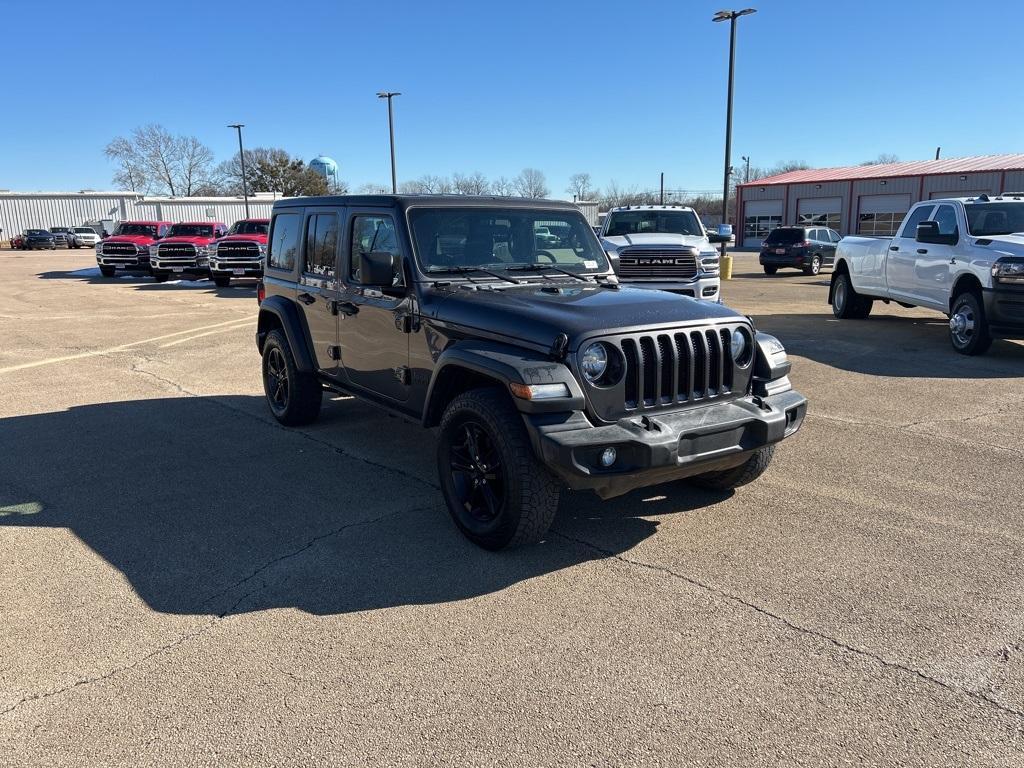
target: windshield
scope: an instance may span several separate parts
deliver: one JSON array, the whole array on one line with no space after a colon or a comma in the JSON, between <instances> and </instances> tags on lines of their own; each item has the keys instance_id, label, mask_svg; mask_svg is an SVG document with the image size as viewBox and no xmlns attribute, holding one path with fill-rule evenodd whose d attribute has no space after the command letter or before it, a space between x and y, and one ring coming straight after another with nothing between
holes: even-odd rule
<instances>
[{"instance_id":1,"label":"windshield","mask_svg":"<svg viewBox=\"0 0 1024 768\"><path fill-rule=\"evenodd\" d=\"M265 221L250 221L242 220L235 223L230 229L229 234L252 234L267 235L269 231L269 222Z\"/></svg>"},{"instance_id":2,"label":"windshield","mask_svg":"<svg viewBox=\"0 0 1024 768\"><path fill-rule=\"evenodd\" d=\"M778 228L770 232L765 242L768 244L793 244L805 241L805 230L792 228Z\"/></svg>"},{"instance_id":3,"label":"windshield","mask_svg":"<svg viewBox=\"0 0 1024 768\"><path fill-rule=\"evenodd\" d=\"M74 228L73 231L74 233L89 234L95 234L94 230L87 228L82 227L78 228Z\"/></svg>"},{"instance_id":4,"label":"windshield","mask_svg":"<svg viewBox=\"0 0 1024 768\"><path fill-rule=\"evenodd\" d=\"M70 231L70 229L66 227L53 227L50 231L53 233L65 233Z\"/></svg>"},{"instance_id":5,"label":"windshield","mask_svg":"<svg viewBox=\"0 0 1024 768\"><path fill-rule=\"evenodd\" d=\"M415 246L422 268L429 272L485 267L492 270L527 265L548 265L576 273L607 272L608 264L591 228L581 214L573 212L491 208L445 208L411 208L409 214Z\"/></svg>"},{"instance_id":6,"label":"windshield","mask_svg":"<svg viewBox=\"0 0 1024 768\"><path fill-rule=\"evenodd\" d=\"M618 236L647 233L666 233L703 236L704 231L698 218L693 211L647 210L633 210L631 211L618 211L610 213L606 236Z\"/></svg>"},{"instance_id":7,"label":"windshield","mask_svg":"<svg viewBox=\"0 0 1024 768\"><path fill-rule=\"evenodd\" d=\"M969 232L973 236L990 236L1024 232L1024 203L1017 202L1009 203L974 203L965 205Z\"/></svg>"},{"instance_id":8,"label":"windshield","mask_svg":"<svg viewBox=\"0 0 1024 768\"><path fill-rule=\"evenodd\" d=\"M175 224L170 229L168 233L168 237L181 236L206 237L212 237L213 233L213 226L202 224Z\"/></svg>"},{"instance_id":9,"label":"windshield","mask_svg":"<svg viewBox=\"0 0 1024 768\"><path fill-rule=\"evenodd\" d=\"M30 236L46 236L52 234L46 230L36 229L31 229L26 233Z\"/></svg>"},{"instance_id":10,"label":"windshield","mask_svg":"<svg viewBox=\"0 0 1024 768\"><path fill-rule=\"evenodd\" d=\"M152 237L156 237L156 227L152 225L135 223L121 223L115 232L115 235L138 235Z\"/></svg>"}]
</instances>

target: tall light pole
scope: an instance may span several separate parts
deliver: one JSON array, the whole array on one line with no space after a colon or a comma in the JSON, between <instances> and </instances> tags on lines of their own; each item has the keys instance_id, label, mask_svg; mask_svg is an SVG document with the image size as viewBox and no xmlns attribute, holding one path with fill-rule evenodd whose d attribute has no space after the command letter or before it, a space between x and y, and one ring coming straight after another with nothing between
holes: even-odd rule
<instances>
[{"instance_id":1,"label":"tall light pole","mask_svg":"<svg viewBox=\"0 0 1024 768\"><path fill-rule=\"evenodd\" d=\"M741 156L741 160L743 160L745 164L745 169L744 184L750 181L750 156Z\"/></svg>"},{"instance_id":2,"label":"tall light pole","mask_svg":"<svg viewBox=\"0 0 1024 768\"><path fill-rule=\"evenodd\" d=\"M731 170L731 147L735 54L736 32L736 21L741 16L755 13L756 9L748 8L738 11L718 11L711 21L716 22L730 21L730 39L727 102L727 114L725 148L722 213L722 223L726 224L728 220L728 201ZM721 247L723 257L726 252L727 242L722 242Z\"/></svg>"},{"instance_id":3,"label":"tall light pole","mask_svg":"<svg viewBox=\"0 0 1024 768\"><path fill-rule=\"evenodd\" d=\"M393 114L392 101L393 97L401 95L401 92L393 92L385 91L376 93L378 98L387 99L388 107L388 116L390 143L391 171L392 187L392 193L397 195L397 181L396 172L395 149Z\"/></svg>"},{"instance_id":4,"label":"tall light pole","mask_svg":"<svg viewBox=\"0 0 1024 768\"><path fill-rule=\"evenodd\" d=\"M245 161L242 139L242 129L245 124L229 124L227 127L236 129L237 130L241 168L245 215L246 219L250 218Z\"/></svg>"}]
</instances>

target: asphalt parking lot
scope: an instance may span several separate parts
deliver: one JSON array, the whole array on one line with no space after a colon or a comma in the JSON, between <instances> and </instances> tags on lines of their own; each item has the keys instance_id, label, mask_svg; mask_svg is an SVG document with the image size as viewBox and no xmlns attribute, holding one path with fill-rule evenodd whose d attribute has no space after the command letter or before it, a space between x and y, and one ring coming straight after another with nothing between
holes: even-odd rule
<instances>
[{"instance_id":1,"label":"asphalt parking lot","mask_svg":"<svg viewBox=\"0 0 1024 768\"><path fill-rule=\"evenodd\" d=\"M608 502L566 492L549 540L535 548L492 554L470 545L449 521L437 485L431 434L349 399L332 399L314 426L288 431L275 423L263 403L254 339L255 289L97 276L91 251L0 252L0 765L311 764L367 765L760 765L1020 766L1024 761L1024 510L1021 480L1024 344L997 340L986 358L963 358L951 350L942 316L880 305L869 320L835 322L825 302L829 275L761 274L752 255L740 255L724 297L784 341L794 360L793 380L811 401L804 429L782 447L762 480L728 495L667 485Z\"/></svg>"}]
</instances>

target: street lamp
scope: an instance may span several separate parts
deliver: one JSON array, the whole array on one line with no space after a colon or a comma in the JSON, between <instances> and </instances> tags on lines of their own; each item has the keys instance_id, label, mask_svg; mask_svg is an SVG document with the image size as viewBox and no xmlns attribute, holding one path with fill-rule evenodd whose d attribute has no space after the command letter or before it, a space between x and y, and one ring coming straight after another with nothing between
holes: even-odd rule
<instances>
[{"instance_id":1,"label":"street lamp","mask_svg":"<svg viewBox=\"0 0 1024 768\"><path fill-rule=\"evenodd\" d=\"M241 166L244 206L246 220L250 217L246 174L246 170L242 140L242 129L245 124L230 124L226 127L237 129L239 148L239 153Z\"/></svg>"},{"instance_id":2,"label":"street lamp","mask_svg":"<svg viewBox=\"0 0 1024 768\"><path fill-rule=\"evenodd\" d=\"M728 80L727 99L727 114L725 148L723 196L722 211L722 224L728 223L728 200L731 169L731 146L735 53L736 31L736 21L739 17L755 13L757 9L748 8L738 11L721 10L715 14L712 21L717 22L730 21L730 42ZM723 257L726 252L726 242L723 241L721 246Z\"/></svg>"},{"instance_id":3,"label":"street lamp","mask_svg":"<svg viewBox=\"0 0 1024 768\"><path fill-rule=\"evenodd\" d=\"M378 98L387 99L390 143L392 190L393 195L397 193L397 184L395 154L395 147L392 102L393 97L401 95L401 92L391 92L385 91L376 93Z\"/></svg>"},{"instance_id":4,"label":"street lamp","mask_svg":"<svg viewBox=\"0 0 1024 768\"><path fill-rule=\"evenodd\" d=\"M750 178L750 156L741 156L741 160L745 162L745 174L744 181L745 183L749 182Z\"/></svg>"}]
</instances>

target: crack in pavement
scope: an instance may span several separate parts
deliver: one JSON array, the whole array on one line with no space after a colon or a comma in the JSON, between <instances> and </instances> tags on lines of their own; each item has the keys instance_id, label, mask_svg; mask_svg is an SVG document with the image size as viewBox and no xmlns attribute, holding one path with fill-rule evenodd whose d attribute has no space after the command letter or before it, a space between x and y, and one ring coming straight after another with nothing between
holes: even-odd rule
<instances>
[{"instance_id":1,"label":"crack in pavement","mask_svg":"<svg viewBox=\"0 0 1024 768\"><path fill-rule=\"evenodd\" d=\"M1024 711L1005 705L983 692L962 688L903 663L887 659L883 656L867 649L853 646L820 631L800 625L753 602L715 586L678 572L668 567L632 559L587 541L552 529L551 533L565 540L590 549L625 565L661 573L682 581L706 592L753 611L785 626L794 631L823 641L842 651L869 659L886 668L910 674L924 682L939 686L948 692L966 695L1009 715L1024 719Z\"/></svg>"},{"instance_id":2,"label":"crack in pavement","mask_svg":"<svg viewBox=\"0 0 1024 768\"><path fill-rule=\"evenodd\" d=\"M859 426L887 430L898 430L918 438L935 437L926 432L908 428L917 424L926 424L932 422L913 422L908 425L861 420L821 413L807 413L805 420L820 420L830 421L851 426ZM957 442L969 446L984 447L1017 455L1020 453L1019 449L985 441L975 440L958 435L943 435L943 442ZM968 418L980 418L978 416Z\"/></svg>"}]
</instances>

